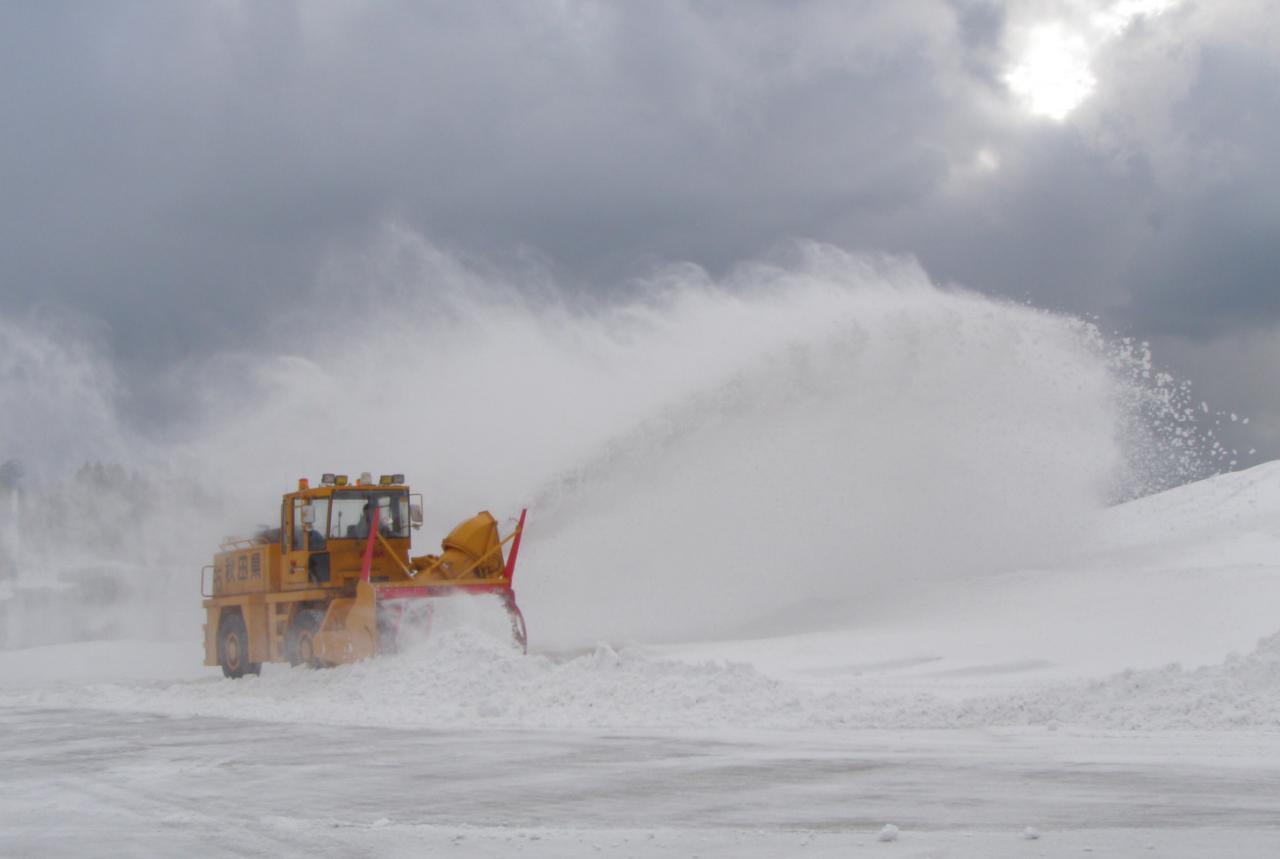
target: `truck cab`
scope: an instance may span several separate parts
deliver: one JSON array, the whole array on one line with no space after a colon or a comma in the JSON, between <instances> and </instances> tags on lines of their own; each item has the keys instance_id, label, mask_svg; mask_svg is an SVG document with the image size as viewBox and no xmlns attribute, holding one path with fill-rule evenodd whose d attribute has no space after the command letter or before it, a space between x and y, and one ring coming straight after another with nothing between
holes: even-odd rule
<instances>
[{"instance_id":1,"label":"truck cab","mask_svg":"<svg viewBox=\"0 0 1280 859\"><path fill-rule=\"evenodd\" d=\"M412 527L421 525L421 502L413 503L407 486L391 484L349 486L322 482L322 486L302 488L283 497L281 506L280 551L283 559L281 589L286 591L322 587L352 588L361 570L363 551L370 535L370 524L376 509L379 539L375 541L373 581L389 581L409 569Z\"/></svg>"}]
</instances>

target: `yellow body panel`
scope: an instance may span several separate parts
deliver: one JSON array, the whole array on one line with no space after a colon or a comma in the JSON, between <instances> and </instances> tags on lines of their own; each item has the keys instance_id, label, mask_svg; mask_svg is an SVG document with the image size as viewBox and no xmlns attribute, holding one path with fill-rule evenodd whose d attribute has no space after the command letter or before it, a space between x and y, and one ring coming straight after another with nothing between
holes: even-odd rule
<instances>
[{"instance_id":1,"label":"yellow body panel","mask_svg":"<svg viewBox=\"0 0 1280 859\"><path fill-rule=\"evenodd\" d=\"M338 599L330 603L327 615L321 629L315 638L315 655L322 663L333 664L355 661L373 656L378 650L378 634L376 614L376 599L373 586L366 582L359 582L355 599Z\"/></svg>"}]
</instances>

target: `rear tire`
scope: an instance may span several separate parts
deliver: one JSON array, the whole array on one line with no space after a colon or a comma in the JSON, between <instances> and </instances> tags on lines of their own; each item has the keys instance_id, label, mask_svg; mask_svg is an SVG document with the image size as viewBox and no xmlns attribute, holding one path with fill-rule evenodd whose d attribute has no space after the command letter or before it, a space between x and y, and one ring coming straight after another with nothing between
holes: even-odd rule
<instances>
[{"instance_id":1,"label":"rear tire","mask_svg":"<svg viewBox=\"0 0 1280 859\"><path fill-rule=\"evenodd\" d=\"M305 665L318 668L320 664L315 654L314 637L321 627L325 613L316 609L304 609L297 612L286 635L285 648L288 660L292 666Z\"/></svg>"},{"instance_id":2,"label":"rear tire","mask_svg":"<svg viewBox=\"0 0 1280 859\"><path fill-rule=\"evenodd\" d=\"M239 612L224 615L219 624L217 650L219 662L225 677L233 679L237 679L247 674L259 674L262 664L249 662L249 639L243 618Z\"/></svg>"}]
</instances>

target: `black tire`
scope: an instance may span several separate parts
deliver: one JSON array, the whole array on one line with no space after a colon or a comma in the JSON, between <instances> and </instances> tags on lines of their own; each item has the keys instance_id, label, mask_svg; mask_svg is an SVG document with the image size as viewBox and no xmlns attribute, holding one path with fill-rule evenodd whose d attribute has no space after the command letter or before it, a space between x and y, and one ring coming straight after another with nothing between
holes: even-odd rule
<instances>
[{"instance_id":1,"label":"black tire","mask_svg":"<svg viewBox=\"0 0 1280 859\"><path fill-rule=\"evenodd\" d=\"M304 609L297 612L286 634L285 646L286 656L292 666L305 665L312 667L319 667L320 663L315 654L314 637L321 627L324 617L324 612L316 609Z\"/></svg>"},{"instance_id":2,"label":"black tire","mask_svg":"<svg viewBox=\"0 0 1280 859\"><path fill-rule=\"evenodd\" d=\"M249 662L249 639L243 618L238 611L223 616L219 624L217 647L218 659L225 677L236 679L248 674L259 674L262 664Z\"/></svg>"}]
</instances>

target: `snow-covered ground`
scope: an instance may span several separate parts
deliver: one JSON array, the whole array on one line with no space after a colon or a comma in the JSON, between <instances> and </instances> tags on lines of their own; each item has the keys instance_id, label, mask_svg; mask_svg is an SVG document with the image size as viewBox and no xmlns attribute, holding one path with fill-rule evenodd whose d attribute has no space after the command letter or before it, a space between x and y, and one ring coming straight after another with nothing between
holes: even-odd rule
<instances>
[{"instance_id":1,"label":"snow-covered ground","mask_svg":"<svg viewBox=\"0 0 1280 859\"><path fill-rule=\"evenodd\" d=\"M3 784L0 788L0 855L233 855L304 852L320 855L547 855L849 856L1280 855L1280 462L1108 509L1089 544L1056 565L1013 573L934 579L850 603L791 607L768 624L771 636L656 646L613 641L582 649L538 650L537 616L530 618L534 649L527 658L464 621L393 657L321 672L268 666L261 677L232 682L201 666L199 643L99 642L0 652ZM466 605L458 617L484 616L484 605ZM886 823L899 828L896 840L878 838Z\"/></svg>"}]
</instances>

